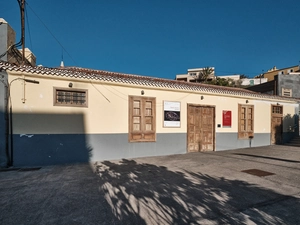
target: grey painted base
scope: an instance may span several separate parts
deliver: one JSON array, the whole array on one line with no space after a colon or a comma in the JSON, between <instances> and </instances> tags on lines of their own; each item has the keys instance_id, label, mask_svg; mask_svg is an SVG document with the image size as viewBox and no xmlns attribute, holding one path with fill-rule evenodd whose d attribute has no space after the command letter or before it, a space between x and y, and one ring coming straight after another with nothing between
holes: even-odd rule
<instances>
[{"instance_id":1,"label":"grey painted base","mask_svg":"<svg viewBox=\"0 0 300 225\"><path fill-rule=\"evenodd\" d=\"M51 165L71 163L84 162L88 162L90 158L91 151L88 147L86 143L86 139L84 134L67 134L59 135L61 134L54 135L56 134L34 135L29 134L25 135L13 135L13 166L38 166Z\"/></svg>"},{"instance_id":2,"label":"grey painted base","mask_svg":"<svg viewBox=\"0 0 300 225\"><path fill-rule=\"evenodd\" d=\"M216 136L216 150L226 150L242 148L265 146L270 145L270 143L271 137L269 133L256 133L254 134L254 138L252 140L248 139L238 139L238 133L217 133Z\"/></svg>"},{"instance_id":3,"label":"grey painted base","mask_svg":"<svg viewBox=\"0 0 300 225\"><path fill-rule=\"evenodd\" d=\"M128 143L128 134L92 134L88 135L80 134L50 134L48 135L14 135L14 166L39 166L72 163L95 161L111 160L115 159L165 155L178 154L182 154L186 152L186 134L157 134L157 142L137 143Z\"/></svg>"},{"instance_id":4,"label":"grey painted base","mask_svg":"<svg viewBox=\"0 0 300 225\"><path fill-rule=\"evenodd\" d=\"M98 161L151 156L156 156L178 154L183 154L187 152L187 138L185 133L177 133L173 134L157 134L157 142L131 143L128 142L128 134L66 134L32 135L14 135L14 166L39 166L72 163ZM216 133L216 151L249 147L264 146L270 145L270 134L255 134L253 140L242 140L237 138L237 133Z\"/></svg>"},{"instance_id":5,"label":"grey painted base","mask_svg":"<svg viewBox=\"0 0 300 225\"><path fill-rule=\"evenodd\" d=\"M92 134L87 136L87 141L93 149L91 159L91 161L108 160L126 158L132 158L150 156L155 156L177 154L182 154L186 152L186 135L181 133L177 133L173 134L157 134L156 138L156 142L128 143L128 134L103 134L105 135Z\"/></svg>"}]
</instances>

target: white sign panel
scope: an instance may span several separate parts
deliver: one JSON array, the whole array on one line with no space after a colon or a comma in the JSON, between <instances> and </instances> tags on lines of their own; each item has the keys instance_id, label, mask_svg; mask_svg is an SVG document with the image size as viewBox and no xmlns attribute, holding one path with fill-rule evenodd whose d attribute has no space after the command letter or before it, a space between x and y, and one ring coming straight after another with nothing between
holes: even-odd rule
<instances>
[{"instance_id":1,"label":"white sign panel","mask_svg":"<svg viewBox=\"0 0 300 225\"><path fill-rule=\"evenodd\" d=\"M181 126L180 121L180 102L178 102L164 101L164 127L179 127Z\"/></svg>"}]
</instances>

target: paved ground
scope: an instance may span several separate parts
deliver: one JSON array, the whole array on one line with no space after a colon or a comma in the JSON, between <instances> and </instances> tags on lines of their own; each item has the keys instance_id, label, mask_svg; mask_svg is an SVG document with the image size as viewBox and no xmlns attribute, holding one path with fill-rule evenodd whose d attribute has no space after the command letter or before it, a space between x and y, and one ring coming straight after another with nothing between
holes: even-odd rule
<instances>
[{"instance_id":1,"label":"paved ground","mask_svg":"<svg viewBox=\"0 0 300 225\"><path fill-rule=\"evenodd\" d=\"M300 148L285 146L270 146L261 148L252 148L228 151L205 153L192 153L188 154L115 161L105 161L91 166L86 164L76 165L44 167L35 171L12 171L0 173L0 224L27 224L67 224L172 224L300 224ZM257 169L274 174L257 174L262 176L252 175L241 171Z\"/></svg>"}]
</instances>

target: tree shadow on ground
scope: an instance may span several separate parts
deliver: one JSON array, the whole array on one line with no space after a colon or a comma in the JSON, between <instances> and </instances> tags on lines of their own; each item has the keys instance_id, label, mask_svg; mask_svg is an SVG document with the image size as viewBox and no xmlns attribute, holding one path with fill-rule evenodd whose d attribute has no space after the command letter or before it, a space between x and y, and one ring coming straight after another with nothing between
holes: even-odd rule
<instances>
[{"instance_id":1,"label":"tree shadow on ground","mask_svg":"<svg viewBox=\"0 0 300 225\"><path fill-rule=\"evenodd\" d=\"M0 173L0 179L1 183L0 188L0 224L11 225L19 224L34 225L40 224L47 225L78 225L95 224L108 225L115 224L114 221L118 221L112 213L108 204L101 193L99 195L99 178L91 170L90 164L77 164L58 166L44 167L39 170L19 171L10 171Z\"/></svg>"},{"instance_id":2,"label":"tree shadow on ground","mask_svg":"<svg viewBox=\"0 0 300 225\"><path fill-rule=\"evenodd\" d=\"M287 210L284 213L279 210L275 212L268 208L269 205L292 198L274 192L240 180L230 180L222 178L214 177L204 174L187 171L170 171L165 167L148 164L139 164L133 160L123 160L118 163L107 161L95 164L96 173L101 177L100 188L114 216L114 223L127 224L248 224L249 222L263 224L288 224L286 219L293 214ZM295 198L293 200L299 205L299 200ZM300 211L300 206L296 206L298 211Z\"/></svg>"}]
</instances>

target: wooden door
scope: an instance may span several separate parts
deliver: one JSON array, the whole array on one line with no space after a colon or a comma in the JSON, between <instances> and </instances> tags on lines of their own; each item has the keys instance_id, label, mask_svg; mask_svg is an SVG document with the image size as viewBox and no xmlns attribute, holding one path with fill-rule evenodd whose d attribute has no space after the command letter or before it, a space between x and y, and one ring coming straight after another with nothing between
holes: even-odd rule
<instances>
[{"instance_id":1,"label":"wooden door","mask_svg":"<svg viewBox=\"0 0 300 225\"><path fill-rule=\"evenodd\" d=\"M283 116L282 111L282 106L272 106L271 119L271 144L281 144L282 142L282 121Z\"/></svg>"},{"instance_id":2,"label":"wooden door","mask_svg":"<svg viewBox=\"0 0 300 225\"><path fill-rule=\"evenodd\" d=\"M214 151L215 134L214 125L215 111L214 107L208 106L188 105L188 120L187 145L188 152L209 151Z\"/></svg>"}]
</instances>

